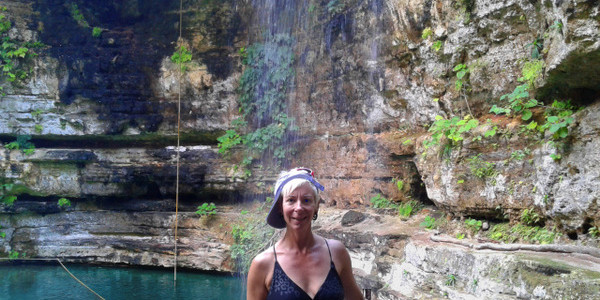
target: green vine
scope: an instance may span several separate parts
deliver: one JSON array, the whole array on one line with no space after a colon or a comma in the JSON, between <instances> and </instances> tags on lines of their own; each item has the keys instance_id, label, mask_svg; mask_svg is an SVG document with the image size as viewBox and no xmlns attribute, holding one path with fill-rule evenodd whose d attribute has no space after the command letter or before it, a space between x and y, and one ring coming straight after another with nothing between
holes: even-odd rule
<instances>
[{"instance_id":1,"label":"green vine","mask_svg":"<svg viewBox=\"0 0 600 300\"><path fill-rule=\"evenodd\" d=\"M276 162L281 162L290 153L295 151L285 146L285 140L286 134L297 129L291 125L294 120L286 115L286 98L295 75L294 68L293 39L285 35L275 35L272 41L254 44L239 51L244 70L241 76L238 89L241 118L232 121L232 129L227 130L218 140L219 153L228 156L234 148L242 146L244 154L239 166L245 168L251 164L255 159L271 155ZM245 176L251 176L249 170L245 169Z\"/></svg>"},{"instance_id":2,"label":"green vine","mask_svg":"<svg viewBox=\"0 0 600 300\"><path fill-rule=\"evenodd\" d=\"M476 119L472 119L468 116L462 119L456 116L451 119L446 119L438 115L435 119L436 119L429 129L432 134L431 138L424 140L423 144L426 150L432 146L439 145L442 138L446 138L449 142L449 146L452 147L456 146L465 138L464 134L465 134L478 126L480 122Z\"/></svg>"},{"instance_id":3,"label":"green vine","mask_svg":"<svg viewBox=\"0 0 600 300\"><path fill-rule=\"evenodd\" d=\"M25 69L24 65L28 59L35 57L38 55L34 50L46 46L38 42L32 43L19 41L11 38L8 33L12 27L12 23L5 14L7 7L0 7L0 38L2 41L0 48L0 83L17 84L22 81L28 78L30 74L30 70ZM4 88L4 84L0 88L1 92ZM1 95L6 95L3 91Z\"/></svg>"}]
</instances>

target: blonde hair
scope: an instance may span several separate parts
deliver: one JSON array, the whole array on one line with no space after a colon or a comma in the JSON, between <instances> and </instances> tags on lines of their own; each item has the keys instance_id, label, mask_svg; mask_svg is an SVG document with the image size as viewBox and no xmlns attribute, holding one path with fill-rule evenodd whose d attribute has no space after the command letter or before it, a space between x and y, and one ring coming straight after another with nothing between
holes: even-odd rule
<instances>
[{"instance_id":1,"label":"blonde hair","mask_svg":"<svg viewBox=\"0 0 600 300\"><path fill-rule=\"evenodd\" d=\"M282 189L281 193L282 197L284 197L290 194L296 189L301 186L309 186L312 192L315 197L315 203L318 204L320 199L319 196L318 189L309 181L305 179L299 178L298 178L290 180L288 183L286 183Z\"/></svg>"}]
</instances>

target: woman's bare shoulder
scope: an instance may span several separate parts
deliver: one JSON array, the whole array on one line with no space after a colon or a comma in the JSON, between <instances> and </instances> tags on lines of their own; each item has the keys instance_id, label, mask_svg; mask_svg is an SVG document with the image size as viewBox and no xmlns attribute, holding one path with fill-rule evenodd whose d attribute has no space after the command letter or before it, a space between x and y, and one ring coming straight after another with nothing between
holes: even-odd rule
<instances>
[{"instance_id":1,"label":"woman's bare shoulder","mask_svg":"<svg viewBox=\"0 0 600 300\"><path fill-rule=\"evenodd\" d=\"M274 264L274 260L275 261L272 247L269 247L254 257L252 264L254 265L261 270L267 270L271 269Z\"/></svg>"},{"instance_id":2,"label":"woman's bare shoulder","mask_svg":"<svg viewBox=\"0 0 600 300\"><path fill-rule=\"evenodd\" d=\"M332 252L332 253L347 252L345 245L340 241L333 239L326 239L329 246Z\"/></svg>"}]
</instances>

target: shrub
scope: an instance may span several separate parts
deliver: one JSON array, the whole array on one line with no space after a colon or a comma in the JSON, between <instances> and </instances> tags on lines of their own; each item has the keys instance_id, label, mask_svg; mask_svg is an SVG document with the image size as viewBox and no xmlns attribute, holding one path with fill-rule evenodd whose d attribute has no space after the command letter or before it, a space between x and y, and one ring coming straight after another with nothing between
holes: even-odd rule
<instances>
[{"instance_id":1,"label":"shrub","mask_svg":"<svg viewBox=\"0 0 600 300\"><path fill-rule=\"evenodd\" d=\"M414 200L410 200L412 201L405 202L399 205L398 208L398 212L401 217L403 217L407 218L411 216L419 210L421 209L421 208L420 204L416 201Z\"/></svg>"},{"instance_id":2,"label":"shrub","mask_svg":"<svg viewBox=\"0 0 600 300\"><path fill-rule=\"evenodd\" d=\"M528 225L534 225L539 224L543 221L543 217L538 214L538 213L533 210L535 209L524 209L521 214L520 219L523 224Z\"/></svg>"},{"instance_id":3,"label":"shrub","mask_svg":"<svg viewBox=\"0 0 600 300\"><path fill-rule=\"evenodd\" d=\"M390 208L396 208L397 204L392 203L391 201L384 197L380 194L376 194L378 195L373 196L370 200L371 203L373 208L385 208L383 209Z\"/></svg>"},{"instance_id":4,"label":"shrub","mask_svg":"<svg viewBox=\"0 0 600 300\"><path fill-rule=\"evenodd\" d=\"M102 29L98 27L94 27L92 31L92 35L94 38L98 38L100 37L102 33Z\"/></svg>"},{"instance_id":5,"label":"shrub","mask_svg":"<svg viewBox=\"0 0 600 300\"><path fill-rule=\"evenodd\" d=\"M422 39L426 40L427 39L433 34L433 32L430 27L425 28L422 32L422 36L421 34Z\"/></svg>"},{"instance_id":6,"label":"shrub","mask_svg":"<svg viewBox=\"0 0 600 300\"><path fill-rule=\"evenodd\" d=\"M420 223L420 227L423 227L427 229L433 229L437 227L436 224L436 220L435 218L430 216L426 216L423 222Z\"/></svg>"},{"instance_id":7,"label":"shrub","mask_svg":"<svg viewBox=\"0 0 600 300\"><path fill-rule=\"evenodd\" d=\"M61 208L66 206L69 207L71 206L71 203L69 199L65 198L60 198L58 201L58 206L61 207Z\"/></svg>"},{"instance_id":8,"label":"shrub","mask_svg":"<svg viewBox=\"0 0 600 300\"><path fill-rule=\"evenodd\" d=\"M475 176L482 179L488 178L492 178L497 177L498 173L495 169L495 164L482 160L480 157L481 154L479 154L467 159L467 160L471 173Z\"/></svg>"},{"instance_id":9,"label":"shrub","mask_svg":"<svg viewBox=\"0 0 600 300\"><path fill-rule=\"evenodd\" d=\"M197 211L195 213L201 216L208 216L215 215L217 212L216 205L213 203L207 204L209 203L203 203L203 204L197 207Z\"/></svg>"},{"instance_id":10,"label":"shrub","mask_svg":"<svg viewBox=\"0 0 600 300\"><path fill-rule=\"evenodd\" d=\"M482 221L468 218L470 219L465 220L465 224L470 231L474 234L480 230L482 226Z\"/></svg>"}]
</instances>

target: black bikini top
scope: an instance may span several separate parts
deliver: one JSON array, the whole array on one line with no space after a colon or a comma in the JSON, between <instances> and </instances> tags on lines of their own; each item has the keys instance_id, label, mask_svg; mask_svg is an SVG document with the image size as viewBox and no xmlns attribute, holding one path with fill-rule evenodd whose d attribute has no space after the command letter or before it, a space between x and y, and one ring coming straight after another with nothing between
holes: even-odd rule
<instances>
[{"instance_id":1,"label":"black bikini top","mask_svg":"<svg viewBox=\"0 0 600 300\"><path fill-rule=\"evenodd\" d=\"M273 276L270 289L266 299L268 300L344 300L344 292L341 280L333 262L330 249L326 239L325 241L330 255L330 269L325 280L319 289L314 299L310 298L308 294L289 278L278 263L275 248L275 246L273 246L275 261Z\"/></svg>"}]
</instances>

